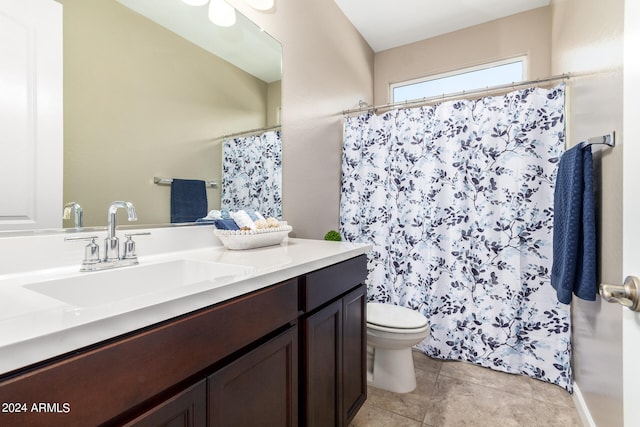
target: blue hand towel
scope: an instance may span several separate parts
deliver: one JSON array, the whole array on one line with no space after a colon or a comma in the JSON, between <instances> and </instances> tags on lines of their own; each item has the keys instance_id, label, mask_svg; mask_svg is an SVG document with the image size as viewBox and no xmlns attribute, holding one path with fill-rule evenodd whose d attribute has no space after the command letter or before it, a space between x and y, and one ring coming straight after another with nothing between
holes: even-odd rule
<instances>
[{"instance_id":1,"label":"blue hand towel","mask_svg":"<svg viewBox=\"0 0 640 427\"><path fill-rule=\"evenodd\" d=\"M584 300L595 301L597 292L596 277L596 244L593 178L593 160L590 146L582 147L578 145L566 151L562 156L559 165L554 195L554 213L553 260L551 276L551 284L556 289L558 300L563 303L570 304L573 294Z\"/></svg>"},{"instance_id":2,"label":"blue hand towel","mask_svg":"<svg viewBox=\"0 0 640 427\"><path fill-rule=\"evenodd\" d=\"M173 179L171 186L171 223L193 222L207 215L208 208L205 182L200 180L193 180Z\"/></svg>"}]
</instances>

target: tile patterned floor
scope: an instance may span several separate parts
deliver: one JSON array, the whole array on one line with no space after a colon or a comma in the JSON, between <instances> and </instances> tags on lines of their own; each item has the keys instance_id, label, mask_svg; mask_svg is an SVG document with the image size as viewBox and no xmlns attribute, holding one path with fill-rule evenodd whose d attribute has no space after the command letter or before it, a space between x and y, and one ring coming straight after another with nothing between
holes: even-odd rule
<instances>
[{"instance_id":1,"label":"tile patterned floor","mask_svg":"<svg viewBox=\"0 0 640 427\"><path fill-rule=\"evenodd\" d=\"M464 426L497 427L521 426L526 427L583 427L570 395L560 387L522 376L502 373L463 362L444 361L432 359L419 352L413 351L418 386L414 392L403 394L392 393L372 387L368 387L368 399L349 427L460 427Z\"/></svg>"}]
</instances>

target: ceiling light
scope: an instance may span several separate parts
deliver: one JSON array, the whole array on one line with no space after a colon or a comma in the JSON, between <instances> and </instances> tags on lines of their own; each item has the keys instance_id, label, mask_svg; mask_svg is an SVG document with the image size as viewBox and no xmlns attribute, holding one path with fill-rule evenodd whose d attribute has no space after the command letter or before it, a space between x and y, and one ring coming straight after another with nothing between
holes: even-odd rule
<instances>
[{"instance_id":1,"label":"ceiling light","mask_svg":"<svg viewBox=\"0 0 640 427\"><path fill-rule=\"evenodd\" d=\"M209 19L215 24L221 26L226 27L234 25L236 21L235 9L231 6L224 0L211 0L209 5L208 14Z\"/></svg>"},{"instance_id":2,"label":"ceiling light","mask_svg":"<svg viewBox=\"0 0 640 427\"><path fill-rule=\"evenodd\" d=\"M269 10L274 7L274 0L247 0L248 4L255 9L264 11Z\"/></svg>"},{"instance_id":3,"label":"ceiling light","mask_svg":"<svg viewBox=\"0 0 640 427\"><path fill-rule=\"evenodd\" d=\"M181 0L186 4L192 6L201 6L207 4L207 2L210 0Z\"/></svg>"}]
</instances>

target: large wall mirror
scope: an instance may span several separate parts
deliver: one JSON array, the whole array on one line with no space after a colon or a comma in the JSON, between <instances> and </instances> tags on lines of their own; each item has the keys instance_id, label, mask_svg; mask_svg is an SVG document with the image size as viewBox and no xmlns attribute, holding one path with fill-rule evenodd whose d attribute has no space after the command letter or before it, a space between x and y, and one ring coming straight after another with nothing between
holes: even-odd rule
<instances>
[{"instance_id":1,"label":"large wall mirror","mask_svg":"<svg viewBox=\"0 0 640 427\"><path fill-rule=\"evenodd\" d=\"M238 12L235 26L218 28L207 17L207 6L188 6L180 0L56 0L63 5L64 55L64 203L77 202L84 208L84 226L105 226L108 203L114 200L127 200L135 204L138 214L137 226L170 223L170 186L154 184L153 177L195 179L218 182L217 187L207 187L209 209L219 209L221 192L222 136L277 126L280 120L281 48L279 43ZM65 227L73 226L72 222L64 220Z\"/></svg>"}]
</instances>

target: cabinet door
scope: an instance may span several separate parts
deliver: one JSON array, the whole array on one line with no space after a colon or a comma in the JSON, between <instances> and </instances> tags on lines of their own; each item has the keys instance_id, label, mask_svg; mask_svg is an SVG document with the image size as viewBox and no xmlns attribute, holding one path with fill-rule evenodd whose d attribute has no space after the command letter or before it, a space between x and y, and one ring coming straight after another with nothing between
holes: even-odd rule
<instances>
[{"instance_id":1,"label":"cabinet door","mask_svg":"<svg viewBox=\"0 0 640 427\"><path fill-rule=\"evenodd\" d=\"M306 318L302 324L305 338L303 357L305 361L303 414L306 426L326 427L331 426L343 427L349 424L366 399L366 302L365 298L366 286L360 285L346 295Z\"/></svg>"},{"instance_id":2,"label":"cabinet door","mask_svg":"<svg viewBox=\"0 0 640 427\"><path fill-rule=\"evenodd\" d=\"M342 380L343 394L343 414L344 426L348 425L367 398L366 363L366 286L362 285L343 297L343 358Z\"/></svg>"},{"instance_id":3,"label":"cabinet door","mask_svg":"<svg viewBox=\"0 0 640 427\"><path fill-rule=\"evenodd\" d=\"M298 403L297 346L297 327L293 326L283 333L270 340L211 375L208 380L209 394L209 425L217 427L293 427L298 425L297 410Z\"/></svg>"},{"instance_id":4,"label":"cabinet door","mask_svg":"<svg viewBox=\"0 0 640 427\"><path fill-rule=\"evenodd\" d=\"M128 427L200 427L206 425L206 380L203 380L155 407L151 410L125 425Z\"/></svg>"},{"instance_id":5,"label":"cabinet door","mask_svg":"<svg viewBox=\"0 0 640 427\"><path fill-rule=\"evenodd\" d=\"M305 340L303 354L305 362L305 371L303 400L304 425L308 427L320 427L341 426L340 420L342 411L341 388L340 382L342 365L342 300L337 300L304 320L303 325Z\"/></svg>"}]
</instances>

